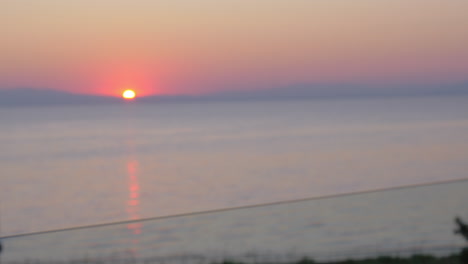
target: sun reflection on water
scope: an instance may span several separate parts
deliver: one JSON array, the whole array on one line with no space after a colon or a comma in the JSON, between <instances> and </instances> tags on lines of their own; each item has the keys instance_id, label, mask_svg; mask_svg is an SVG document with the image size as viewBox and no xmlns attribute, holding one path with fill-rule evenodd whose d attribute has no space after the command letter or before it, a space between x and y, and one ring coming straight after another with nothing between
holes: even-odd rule
<instances>
[{"instance_id":1,"label":"sun reflection on water","mask_svg":"<svg viewBox=\"0 0 468 264\"><path fill-rule=\"evenodd\" d=\"M126 212L129 220L137 220L141 219L141 202L140 197L141 189L139 180L138 176L139 172L139 163L136 156L136 145L134 139L134 135L131 124L128 126L127 157L126 168L127 174L128 184L127 182L128 194L125 206ZM143 224L140 222L127 223L126 228L130 231L130 235L129 246L131 247L130 252L133 257L137 257L138 255L137 249L139 244L139 237L142 233Z\"/></svg>"},{"instance_id":2,"label":"sun reflection on water","mask_svg":"<svg viewBox=\"0 0 468 264\"><path fill-rule=\"evenodd\" d=\"M126 206L126 210L130 220L136 220L140 219L140 187L137 173L138 171L138 161L134 160L129 160L127 163L128 181L129 179L128 186L128 192L129 190ZM132 231L132 233L136 235L141 233L141 223L131 223L127 225L128 229Z\"/></svg>"},{"instance_id":3,"label":"sun reflection on water","mask_svg":"<svg viewBox=\"0 0 468 264\"><path fill-rule=\"evenodd\" d=\"M140 186L138 178L138 161L133 158L129 158L127 163L128 183L128 196L126 202L126 212L128 216L129 220L140 220ZM128 242L131 249L129 250L131 255L134 257L138 256L139 235L141 235L143 225L139 222L132 222L134 223L129 223L125 226L130 232L130 238Z\"/></svg>"}]
</instances>

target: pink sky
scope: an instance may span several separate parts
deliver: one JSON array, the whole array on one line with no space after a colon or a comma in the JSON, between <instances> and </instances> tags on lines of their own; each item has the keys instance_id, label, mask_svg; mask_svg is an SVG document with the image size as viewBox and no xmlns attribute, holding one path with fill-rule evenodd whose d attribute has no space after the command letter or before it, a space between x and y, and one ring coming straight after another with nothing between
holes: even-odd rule
<instances>
[{"instance_id":1,"label":"pink sky","mask_svg":"<svg viewBox=\"0 0 468 264\"><path fill-rule=\"evenodd\" d=\"M118 95L124 88L133 88L141 94L195 94L231 90L275 88L300 83L358 83L385 86L389 84L412 84L455 83L468 81L468 1L462 0L313 0L226 0L222 1L210 0L187 1L177 0L154 1L150 0L82 0L78 1L34 0L2 0L0 4L0 89L23 87L59 89L80 93Z\"/></svg>"}]
</instances>

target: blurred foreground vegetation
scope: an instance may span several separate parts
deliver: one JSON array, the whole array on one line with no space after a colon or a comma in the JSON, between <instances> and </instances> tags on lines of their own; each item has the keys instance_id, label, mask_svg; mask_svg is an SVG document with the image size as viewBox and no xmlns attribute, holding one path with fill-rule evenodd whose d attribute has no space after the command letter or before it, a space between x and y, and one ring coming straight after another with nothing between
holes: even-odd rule
<instances>
[{"instance_id":1,"label":"blurred foreground vegetation","mask_svg":"<svg viewBox=\"0 0 468 264\"><path fill-rule=\"evenodd\" d=\"M304 258L296 262L288 263L280 263L283 264L450 264L461 264L460 260L460 256L457 254L443 257L437 257L429 255L416 255L409 257L396 257L384 256L372 258L360 259L352 259L332 261L316 261L310 258ZM236 261L226 260L220 263L214 263L217 264L249 264L251 263L238 262ZM258 264L281 264L279 263L272 263L274 262L265 263L259 262Z\"/></svg>"}]
</instances>

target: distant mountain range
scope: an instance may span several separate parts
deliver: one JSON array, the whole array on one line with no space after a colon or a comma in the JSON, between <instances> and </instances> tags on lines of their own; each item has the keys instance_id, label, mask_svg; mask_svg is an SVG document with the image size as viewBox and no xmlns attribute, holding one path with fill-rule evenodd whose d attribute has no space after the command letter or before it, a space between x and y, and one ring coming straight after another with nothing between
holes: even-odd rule
<instances>
[{"instance_id":1,"label":"distant mountain range","mask_svg":"<svg viewBox=\"0 0 468 264\"><path fill-rule=\"evenodd\" d=\"M177 102L198 101L216 101L249 100L285 100L311 98L336 98L340 97L401 96L434 95L468 95L468 82L450 85L415 86L375 87L359 85L327 84L301 84L273 89L259 90L252 89L245 91L227 91L216 93L201 95L155 95L142 97L135 99L136 102L143 103ZM109 104L122 103L124 99L117 97L105 96L87 95L54 90L26 88L19 89L0 89L0 106L28 106L51 105L75 105L98 104Z\"/></svg>"},{"instance_id":2,"label":"distant mountain range","mask_svg":"<svg viewBox=\"0 0 468 264\"><path fill-rule=\"evenodd\" d=\"M43 89L22 88L20 89L16 89L0 90L0 106L23 106L30 105L28 106L45 105L61 105L65 104L69 105L88 104L115 103L121 101L119 98L100 96L78 94L60 91Z\"/></svg>"}]
</instances>

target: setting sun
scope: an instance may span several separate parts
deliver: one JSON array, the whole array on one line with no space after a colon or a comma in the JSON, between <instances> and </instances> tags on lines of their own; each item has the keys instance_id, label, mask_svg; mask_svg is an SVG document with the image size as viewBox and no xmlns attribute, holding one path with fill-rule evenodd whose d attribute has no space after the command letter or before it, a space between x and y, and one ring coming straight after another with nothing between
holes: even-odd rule
<instances>
[{"instance_id":1,"label":"setting sun","mask_svg":"<svg viewBox=\"0 0 468 264\"><path fill-rule=\"evenodd\" d=\"M122 97L125 99L134 99L136 97L136 93L132 90L128 89L129 90L125 90L122 94Z\"/></svg>"}]
</instances>

